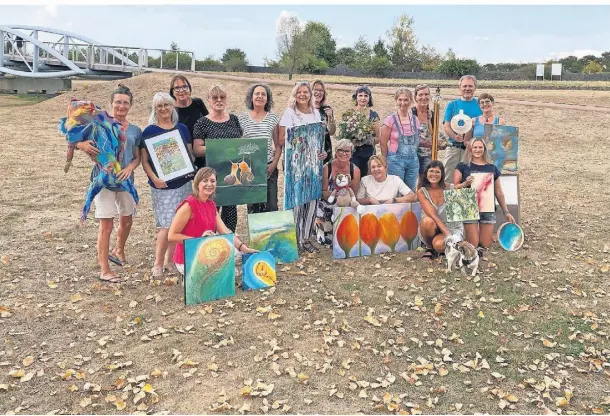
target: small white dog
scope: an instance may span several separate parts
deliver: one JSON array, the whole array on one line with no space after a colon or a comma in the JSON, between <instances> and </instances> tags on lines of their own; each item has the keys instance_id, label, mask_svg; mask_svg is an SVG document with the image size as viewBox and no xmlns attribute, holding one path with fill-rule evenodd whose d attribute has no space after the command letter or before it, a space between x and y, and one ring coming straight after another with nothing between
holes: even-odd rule
<instances>
[{"instance_id":1,"label":"small white dog","mask_svg":"<svg viewBox=\"0 0 610 416\"><path fill-rule=\"evenodd\" d=\"M447 272L451 271L453 265L460 268L465 275L466 273L465 267L472 269L471 276L475 276L477 272L479 263L479 256L475 247L466 241L463 241L460 236L452 235L445 239L445 254L447 261Z\"/></svg>"}]
</instances>

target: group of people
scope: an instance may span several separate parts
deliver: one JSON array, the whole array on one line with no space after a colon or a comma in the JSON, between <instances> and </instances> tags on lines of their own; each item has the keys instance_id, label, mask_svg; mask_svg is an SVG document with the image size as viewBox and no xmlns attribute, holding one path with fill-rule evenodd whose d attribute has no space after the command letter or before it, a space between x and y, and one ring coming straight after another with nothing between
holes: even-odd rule
<instances>
[{"instance_id":1,"label":"group of people","mask_svg":"<svg viewBox=\"0 0 610 416\"><path fill-rule=\"evenodd\" d=\"M147 127L143 131L127 120L134 96L126 86L121 85L111 93L110 102L113 116L121 125L126 141L118 179L133 181L133 171L141 163L147 176L157 230L155 256L152 275L156 278L175 271L184 272L184 240L219 233L235 233L238 221L236 206L217 207L214 201L217 179L215 170L206 166L206 141L213 139L267 137L267 202L248 205L248 213L278 211L278 167L288 128L321 121L325 128L324 144L316 156L323 162L322 198L293 208L299 251L303 253L320 250L313 242L316 236L320 244L332 244L332 205L327 199L336 187L335 178L340 173L349 174L351 181L349 185L360 205L420 202L422 207L421 235L426 247L423 257L432 258L443 252L445 235L458 234L477 247L488 248L491 243L495 218L493 213L482 215L481 220L470 223L446 223L443 190L471 186L473 172L492 172L496 180L501 174L491 162L483 139L472 138L472 132L461 136L451 130L451 118L461 110L473 119L475 132L486 124L502 124L503 120L493 114L493 97L486 93L475 99L476 80L472 75L460 78L461 97L448 105L444 119L444 130L449 138L444 164L431 158L434 115L429 107L430 89L424 85L416 87L414 92L401 86L395 93L396 111L382 120L373 108L373 98L369 87L358 87L353 96L354 110L362 114L375 128L365 137L339 139L333 157L331 136L336 133L338 124L331 106L327 102L327 93L323 81L297 82L290 94L287 107L279 117L272 112L274 101L270 86L260 83L250 86L245 95L245 111L238 115L227 112L227 90L220 84L211 85L206 101L192 96L192 86L186 77L177 74L170 81L169 93L160 91L154 95ZM130 195L115 189L104 189L95 199L95 217L100 221L97 246L101 280L112 282L122 281L110 268L109 261L119 265L126 265L125 244L132 225L132 215L135 204ZM196 175L166 182L160 179L143 140L177 128L186 147L193 156ZM500 183L495 180L495 195L507 219L514 222L506 207ZM91 141L77 143L77 147L94 159L98 152ZM110 239L114 218L119 215L116 246L110 251ZM255 251L235 235L235 247L239 252L248 253Z\"/></svg>"}]
</instances>

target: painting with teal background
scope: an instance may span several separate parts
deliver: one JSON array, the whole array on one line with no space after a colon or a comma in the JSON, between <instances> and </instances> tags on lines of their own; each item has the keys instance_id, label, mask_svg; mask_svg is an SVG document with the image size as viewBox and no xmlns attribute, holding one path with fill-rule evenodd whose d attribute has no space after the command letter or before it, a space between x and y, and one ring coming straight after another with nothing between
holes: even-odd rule
<instances>
[{"instance_id":1,"label":"painting with teal background","mask_svg":"<svg viewBox=\"0 0 610 416\"><path fill-rule=\"evenodd\" d=\"M297 261L299 257L296 239L296 234L293 210L281 211L252 214L248 214L248 224L250 247L260 251L269 251L278 262L285 263L291 263Z\"/></svg>"},{"instance_id":2,"label":"painting with teal background","mask_svg":"<svg viewBox=\"0 0 610 416\"><path fill-rule=\"evenodd\" d=\"M267 138L262 138L246 139L215 139L206 141L206 166L215 168L217 177L217 187L215 201L217 206L236 205L267 202Z\"/></svg>"},{"instance_id":3,"label":"painting with teal background","mask_svg":"<svg viewBox=\"0 0 610 416\"><path fill-rule=\"evenodd\" d=\"M319 199L322 194L322 161L317 157L323 148L325 133L324 123L311 123L286 129L285 166L284 209L288 210L311 201Z\"/></svg>"},{"instance_id":4,"label":"painting with teal background","mask_svg":"<svg viewBox=\"0 0 610 416\"><path fill-rule=\"evenodd\" d=\"M519 131L518 127L503 125L485 125L483 136L485 142L490 156L495 166L502 172L518 172L518 155Z\"/></svg>"},{"instance_id":5,"label":"painting with teal background","mask_svg":"<svg viewBox=\"0 0 610 416\"><path fill-rule=\"evenodd\" d=\"M215 300L235 295L235 257L234 238L233 234L188 239L184 241L185 255L185 304L192 305Z\"/></svg>"},{"instance_id":6,"label":"painting with teal background","mask_svg":"<svg viewBox=\"0 0 610 416\"><path fill-rule=\"evenodd\" d=\"M256 253L242 255L242 288L245 290L250 290L263 289L274 286L276 283L276 267L275 259L270 252L263 251Z\"/></svg>"}]
</instances>

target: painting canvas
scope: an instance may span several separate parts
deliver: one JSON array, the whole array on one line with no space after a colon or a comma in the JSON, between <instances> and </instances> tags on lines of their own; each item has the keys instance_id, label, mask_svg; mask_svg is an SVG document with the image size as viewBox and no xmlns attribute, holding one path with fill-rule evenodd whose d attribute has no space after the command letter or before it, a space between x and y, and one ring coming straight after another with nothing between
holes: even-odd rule
<instances>
[{"instance_id":1,"label":"painting canvas","mask_svg":"<svg viewBox=\"0 0 610 416\"><path fill-rule=\"evenodd\" d=\"M325 130L323 123L312 123L287 129L285 153L285 184L284 209L287 210L320 198L322 193L322 162L318 157L319 152L323 149Z\"/></svg>"},{"instance_id":2,"label":"painting canvas","mask_svg":"<svg viewBox=\"0 0 610 416\"><path fill-rule=\"evenodd\" d=\"M250 245L251 248L262 251L269 251L278 262L285 263L289 263L297 261L299 257L296 239L296 234L293 210L282 211L252 214L248 215L248 225Z\"/></svg>"},{"instance_id":3,"label":"painting canvas","mask_svg":"<svg viewBox=\"0 0 610 416\"><path fill-rule=\"evenodd\" d=\"M495 212L494 179L493 173L472 173L473 181L471 187L476 190L476 193L479 211L484 213Z\"/></svg>"},{"instance_id":4,"label":"painting canvas","mask_svg":"<svg viewBox=\"0 0 610 416\"><path fill-rule=\"evenodd\" d=\"M339 259L391 252L403 252L416 249L420 244L419 225L421 218L421 207L419 203L405 203L401 204L389 204L364 206L365 211L360 214L352 207L335 207L333 215L334 220L333 235L333 258Z\"/></svg>"},{"instance_id":5,"label":"painting canvas","mask_svg":"<svg viewBox=\"0 0 610 416\"><path fill-rule=\"evenodd\" d=\"M519 130L517 127L504 125L485 125L484 132L484 139L488 149L489 154L493 162L500 171L507 172L518 172L518 154Z\"/></svg>"},{"instance_id":6,"label":"painting canvas","mask_svg":"<svg viewBox=\"0 0 610 416\"><path fill-rule=\"evenodd\" d=\"M504 174L499 178L502 189L505 199L506 205L519 205L519 186L518 175L512 175Z\"/></svg>"},{"instance_id":7,"label":"painting canvas","mask_svg":"<svg viewBox=\"0 0 610 416\"><path fill-rule=\"evenodd\" d=\"M154 136L145 139L145 144L158 176L163 181L168 182L194 173L195 169L191 159L190 154L183 141L179 129L174 129L167 132Z\"/></svg>"},{"instance_id":8,"label":"painting canvas","mask_svg":"<svg viewBox=\"0 0 610 416\"><path fill-rule=\"evenodd\" d=\"M267 288L276 285L276 266L275 259L270 252L261 251L263 252L242 255L242 288L245 290L253 290Z\"/></svg>"},{"instance_id":9,"label":"painting canvas","mask_svg":"<svg viewBox=\"0 0 610 416\"><path fill-rule=\"evenodd\" d=\"M217 186L215 202L218 206L247 204L251 203L266 202L267 198L267 138L254 138L252 139L215 139L206 141L206 165L215 169L217 173Z\"/></svg>"},{"instance_id":10,"label":"painting canvas","mask_svg":"<svg viewBox=\"0 0 610 416\"><path fill-rule=\"evenodd\" d=\"M228 234L184 240L185 256L185 304L191 305L215 300L235 295L235 257L234 234Z\"/></svg>"},{"instance_id":11,"label":"painting canvas","mask_svg":"<svg viewBox=\"0 0 610 416\"><path fill-rule=\"evenodd\" d=\"M465 188L461 189L444 190L444 197L446 204L445 210L447 218L447 222L460 222L472 220L479 220L480 216L478 206L475 188Z\"/></svg>"}]
</instances>

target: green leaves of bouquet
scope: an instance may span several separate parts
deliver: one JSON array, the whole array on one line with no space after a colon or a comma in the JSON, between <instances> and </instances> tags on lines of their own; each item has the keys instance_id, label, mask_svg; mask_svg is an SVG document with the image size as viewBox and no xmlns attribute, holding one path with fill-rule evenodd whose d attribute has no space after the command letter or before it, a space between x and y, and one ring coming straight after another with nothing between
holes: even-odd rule
<instances>
[{"instance_id":1,"label":"green leaves of bouquet","mask_svg":"<svg viewBox=\"0 0 610 416\"><path fill-rule=\"evenodd\" d=\"M357 111L354 109L350 109L343 113L341 118L342 120L339 124L339 132L337 138L338 140L345 139L349 139L357 146L363 144L370 137L375 136L375 127L373 122L369 121L368 115L363 112Z\"/></svg>"}]
</instances>

